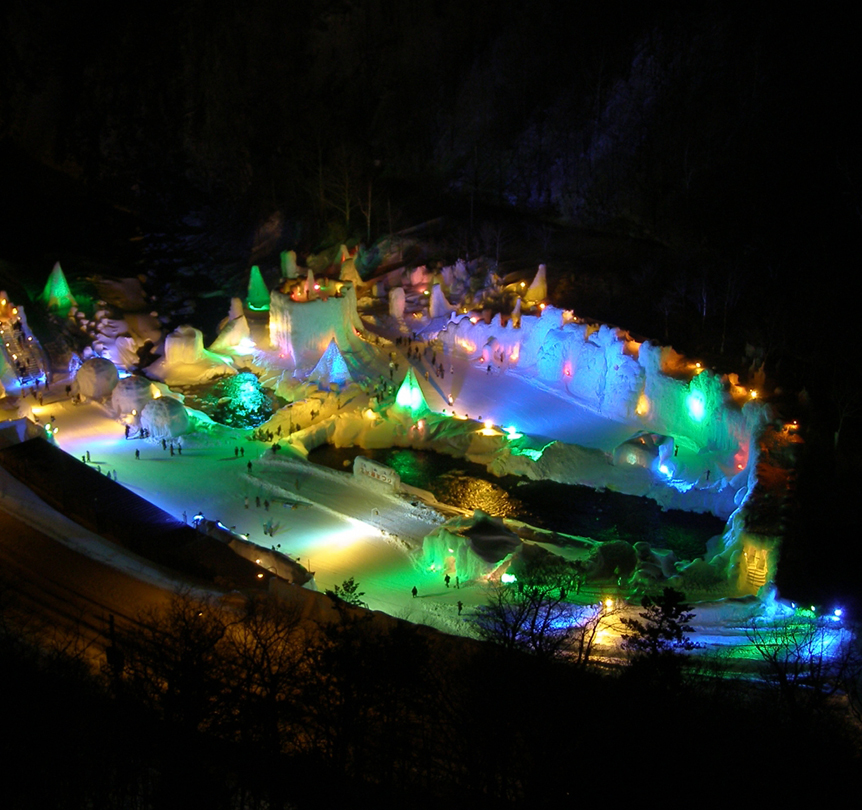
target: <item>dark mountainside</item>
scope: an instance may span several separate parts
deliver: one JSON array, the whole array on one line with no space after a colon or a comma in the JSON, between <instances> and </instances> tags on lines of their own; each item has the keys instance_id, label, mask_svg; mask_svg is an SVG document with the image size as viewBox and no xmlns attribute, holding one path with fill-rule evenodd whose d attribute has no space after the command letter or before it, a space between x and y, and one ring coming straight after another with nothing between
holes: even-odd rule
<instances>
[{"instance_id":1,"label":"dark mountainside","mask_svg":"<svg viewBox=\"0 0 862 810\"><path fill-rule=\"evenodd\" d=\"M584 3L564 10L553 0L397 3L392 0L226 3L179 2L120 6L99 17L57 0L10 0L0 13L0 165L6 186L0 228L0 280L11 290L37 291L57 258L72 278L101 273L147 273L150 293L178 319L221 317L226 299L201 296L241 291L253 258L271 279L280 248L304 254L343 242L368 242L428 218L447 215L447 236L416 257L420 261L449 260L467 253L499 254L504 270L532 272L541 259L548 262L554 300L738 372L764 359L770 390L787 418L800 417L807 442L799 483L800 509L791 526L782 583L826 599L837 575L846 594L854 587L843 547L854 534L849 460L860 450L858 365L844 359L856 302L851 287L858 269L862 188L854 31L839 18L807 17L736 2L632 4L623 2ZM818 550L825 532L836 553Z\"/></svg>"}]
</instances>

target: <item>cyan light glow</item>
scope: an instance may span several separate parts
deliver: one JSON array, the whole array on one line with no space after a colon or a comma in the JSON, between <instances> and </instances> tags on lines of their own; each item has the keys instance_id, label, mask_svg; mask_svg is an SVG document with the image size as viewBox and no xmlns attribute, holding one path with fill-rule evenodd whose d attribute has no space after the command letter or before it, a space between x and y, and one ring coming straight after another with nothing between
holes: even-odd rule
<instances>
[{"instance_id":1,"label":"cyan light glow","mask_svg":"<svg viewBox=\"0 0 862 810\"><path fill-rule=\"evenodd\" d=\"M703 396L700 392L691 392L686 399L686 405L690 418L694 421L699 422L703 420L705 413L705 406Z\"/></svg>"}]
</instances>

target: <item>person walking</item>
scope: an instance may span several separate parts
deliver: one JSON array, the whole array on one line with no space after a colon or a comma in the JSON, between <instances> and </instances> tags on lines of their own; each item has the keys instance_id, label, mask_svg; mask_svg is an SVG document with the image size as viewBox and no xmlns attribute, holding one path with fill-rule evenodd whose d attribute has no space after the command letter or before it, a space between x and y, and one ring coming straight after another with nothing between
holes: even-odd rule
<instances>
[{"instance_id":1,"label":"person walking","mask_svg":"<svg viewBox=\"0 0 862 810\"><path fill-rule=\"evenodd\" d=\"M135 451L135 456L136 460L139 460L140 458L140 451L141 450L137 449Z\"/></svg>"},{"instance_id":2,"label":"person walking","mask_svg":"<svg viewBox=\"0 0 862 810\"><path fill-rule=\"evenodd\" d=\"M448 573L444 576L444 581L446 589L447 588L449 588L451 579L449 574Z\"/></svg>"},{"instance_id":3,"label":"person walking","mask_svg":"<svg viewBox=\"0 0 862 810\"><path fill-rule=\"evenodd\" d=\"M413 598L416 598L418 595L418 590L416 586L413 586L412 591L411 590Z\"/></svg>"},{"instance_id":4,"label":"person walking","mask_svg":"<svg viewBox=\"0 0 862 810\"><path fill-rule=\"evenodd\" d=\"M463 607L463 603L460 599L457 603L458 613L459 617L462 613Z\"/></svg>"},{"instance_id":5,"label":"person walking","mask_svg":"<svg viewBox=\"0 0 862 810\"><path fill-rule=\"evenodd\" d=\"M252 466L253 466L251 461L250 460L247 464L247 468L249 475L252 471Z\"/></svg>"}]
</instances>

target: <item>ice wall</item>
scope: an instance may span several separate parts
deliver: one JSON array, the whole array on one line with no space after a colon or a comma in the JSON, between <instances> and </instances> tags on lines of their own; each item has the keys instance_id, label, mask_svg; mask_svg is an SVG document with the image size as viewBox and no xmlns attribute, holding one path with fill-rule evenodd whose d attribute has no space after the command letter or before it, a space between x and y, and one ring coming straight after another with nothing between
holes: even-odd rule
<instances>
[{"instance_id":1,"label":"ice wall","mask_svg":"<svg viewBox=\"0 0 862 810\"><path fill-rule=\"evenodd\" d=\"M289 294L274 289L271 294L269 327L271 344L287 359L292 360L297 367L312 368L324 353L329 343L334 340L342 354L362 351L364 344L360 336L362 325L357 312L355 287L347 282L337 282L331 287L333 294L305 300L298 300Z\"/></svg>"},{"instance_id":2,"label":"ice wall","mask_svg":"<svg viewBox=\"0 0 862 810\"><path fill-rule=\"evenodd\" d=\"M500 365L516 373L528 375L545 385L560 389L608 418L640 424L643 430L669 436L690 450L724 453L723 472L731 476L748 465L751 439L768 419L768 409L755 400L740 407L733 400L725 380L708 370L703 370L666 347L634 341L625 331L610 326L578 323L571 314L549 306L541 316L521 316L519 329L512 319L503 325L496 321L489 324L464 317L447 325L438 335L448 350L472 357L479 363Z\"/></svg>"}]
</instances>

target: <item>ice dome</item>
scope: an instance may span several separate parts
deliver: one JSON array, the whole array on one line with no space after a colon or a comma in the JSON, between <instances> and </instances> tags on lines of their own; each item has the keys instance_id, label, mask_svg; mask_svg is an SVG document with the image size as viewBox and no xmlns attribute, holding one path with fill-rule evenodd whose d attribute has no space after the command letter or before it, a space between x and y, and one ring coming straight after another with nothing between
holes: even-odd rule
<instances>
[{"instance_id":1,"label":"ice dome","mask_svg":"<svg viewBox=\"0 0 862 810\"><path fill-rule=\"evenodd\" d=\"M101 399L110 395L118 383L119 376L117 368L110 360L100 357L92 357L84 362L78 371L75 381L78 393L83 397L94 399Z\"/></svg>"},{"instance_id":2,"label":"ice dome","mask_svg":"<svg viewBox=\"0 0 862 810\"><path fill-rule=\"evenodd\" d=\"M185 407L179 400L169 397L159 397L148 402L144 407L141 413L141 427L149 432L150 436L157 439L178 437L190 429L190 421Z\"/></svg>"},{"instance_id":3,"label":"ice dome","mask_svg":"<svg viewBox=\"0 0 862 810\"><path fill-rule=\"evenodd\" d=\"M153 399L155 389L151 381L139 375L132 375L119 380L112 394L112 404L115 411L120 417L130 415L134 412L141 414L145 405Z\"/></svg>"}]
</instances>

